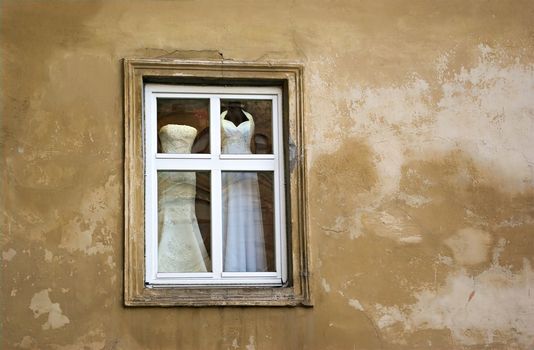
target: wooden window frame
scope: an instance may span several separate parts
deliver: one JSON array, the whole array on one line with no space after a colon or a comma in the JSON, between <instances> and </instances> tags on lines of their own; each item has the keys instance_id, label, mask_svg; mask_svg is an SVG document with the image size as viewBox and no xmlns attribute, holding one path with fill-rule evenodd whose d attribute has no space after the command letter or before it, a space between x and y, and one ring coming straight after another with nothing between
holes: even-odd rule
<instances>
[{"instance_id":1,"label":"wooden window frame","mask_svg":"<svg viewBox=\"0 0 534 350\"><path fill-rule=\"evenodd\" d=\"M128 306L221 306L225 305L248 306L312 306L310 280L305 165L303 111L303 67L298 64L263 64L244 62L189 61L166 59L125 59L123 63L124 73L124 121L125 139L124 180L125 192L124 196L125 250L124 279L124 303ZM144 137L145 130L144 93L146 84L166 84L198 86L268 86L282 88L282 127L285 181L285 229L287 250L287 280L282 286L236 285L229 286L187 285L168 285L154 286L146 282L145 237L145 160Z\"/></svg>"}]
</instances>

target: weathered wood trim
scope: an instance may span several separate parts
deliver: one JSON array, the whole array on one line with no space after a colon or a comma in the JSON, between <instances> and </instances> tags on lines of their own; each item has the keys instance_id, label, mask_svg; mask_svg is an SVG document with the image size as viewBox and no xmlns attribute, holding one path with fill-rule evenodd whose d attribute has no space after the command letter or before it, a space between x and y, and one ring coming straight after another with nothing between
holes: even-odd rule
<instances>
[{"instance_id":1,"label":"weathered wood trim","mask_svg":"<svg viewBox=\"0 0 534 350\"><path fill-rule=\"evenodd\" d=\"M308 214L305 142L303 100L303 67L299 64L270 64L228 61L192 61L168 59L123 59L124 79L124 131L125 135L124 178L124 224L125 222L124 301L127 306L312 306L312 298L310 278L310 256L308 229ZM288 237L289 281L287 286L279 287L179 287L175 286L159 287L146 286L144 280L145 263L144 258L144 190L143 111L143 83L152 79L170 79L174 84L189 79L208 79L212 84L245 81L255 81L267 84L281 84L285 86L287 103L284 109L284 118L289 139L295 143L297 154L293 168L288 170L289 184L287 191L290 195L288 206L290 221L288 225Z\"/></svg>"}]
</instances>

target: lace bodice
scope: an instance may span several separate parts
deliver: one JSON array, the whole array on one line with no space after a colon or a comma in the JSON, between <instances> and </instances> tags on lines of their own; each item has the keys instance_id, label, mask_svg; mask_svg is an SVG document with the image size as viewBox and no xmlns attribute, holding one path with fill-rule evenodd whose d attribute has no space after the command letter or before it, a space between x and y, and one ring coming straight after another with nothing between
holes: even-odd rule
<instances>
[{"instance_id":1,"label":"lace bodice","mask_svg":"<svg viewBox=\"0 0 534 350\"><path fill-rule=\"evenodd\" d=\"M243 122L237 126L232 122L225 119L227 111L221 112L221 126L222 148L222 154L251 154L250 146L251 138L254 133L254 122L251 114L247 112L243 111L248 120Z\"/></svg>"},{"instance_id":2,"label":"lace bodice","mask_svg":"<svg viewBox=\"0 0 534 350\"><path fill-rule=\"evenodd\" d=\"M168 124L160 128L158 135L161 143L163 153L179 153L184 154L191 153L191 148L197 134L197 130L193 127L185 125Z\"/></svg>"},{"instance_id":3,"label":"lace bodice","mask_svg":"<svg viewBox=\"0 0 534 350\"><path fill-rule=\"evenodd\" d=\"M196 176L195 172L176 171L159 171L158 176L159 205L173 205L174 210L178 210L185 205L186 209L189 204L182 201L185 199L193 200L196 194ZM195 128L185 125L168 124L162 127L159 132L159 136L164 153L190 153L192 145L197 133Z\"/></svg>"}]
</instances>

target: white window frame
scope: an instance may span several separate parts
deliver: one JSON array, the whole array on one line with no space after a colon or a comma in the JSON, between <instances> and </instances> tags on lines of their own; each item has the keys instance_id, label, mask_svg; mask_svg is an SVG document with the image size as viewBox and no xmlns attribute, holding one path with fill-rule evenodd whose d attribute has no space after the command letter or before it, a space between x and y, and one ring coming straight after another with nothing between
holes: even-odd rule
<instances>
[{"instance_id":1,"label":"white window frame","mask_svg":"<svg viewBox=\"0 0 534 350\"><path fill-rule=\"evenodd\" d=\"M199 286L283 286L287 281L287 246L285 208L284 143L282 128L282 89L278 87L169 85L149 83L144 86L144 101L145 203L145 282L148 287ZM157 212L157 172L162 170L189 171L210 171L211 187L211 252L212 272L196 273L165 273L157 272L158 225ZM222 201L222 171L272 171L274 183L274 204L275 272L223 272ZM210 99L210 154L179 154L157 153L157 98ZM220 111L220 99L272 100L272 126L273 154L221 154Z\"/></svg>"}]
</instances>

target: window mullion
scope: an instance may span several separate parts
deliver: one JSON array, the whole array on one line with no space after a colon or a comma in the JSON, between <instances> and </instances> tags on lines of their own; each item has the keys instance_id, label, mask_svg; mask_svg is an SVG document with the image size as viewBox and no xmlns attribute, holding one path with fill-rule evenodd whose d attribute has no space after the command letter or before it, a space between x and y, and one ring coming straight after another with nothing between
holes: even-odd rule
<instances>
[{"instance_id":1,"label":"window mullion","mask_svg":"<svg viewBox=\"0 0 534 350\"><path fill-rule=\"evenodd\" d=\"M214 165L211 172L211 189L212 193L211 197L212 225L211 231L212 235L212 247L211 251L212 257L212 267L215 278L220 279L222 274L223 266L223 248L222 225L222 186L221 171L219 161L221 147L220 118L220 97L213 95L210 99L210 135L211 155Z\"/></svg>"},{"instance_id":2,"label":"window mullion","mask_svg":"<svg viewBox=\"0 0 534 350\"><path fill-rule=\"evenodd\" d=\"M214 158L218 159L220 155L221 151L221 140L220 123L221 125L220 116L220 97L212 96L210 99L210 140L212 160Z\"/></svg>"},{"instance_id":3,"label":"window mullion","mask_svg":"<svg viewBox=\"0 0 534 350\"><path fill-rule=\"evenodd\" d=\"M222 229L222 201L221 178L221 169L213 169L211 175L211 183L212 193L211 206L212 216L211 223L212 221L211 231L212 235L211 239L212 245L211 249L212 261L212 267L215 278L220 278L222 273L223 258L222 255L223 248Z\"/></svg>"}]
</instances>

